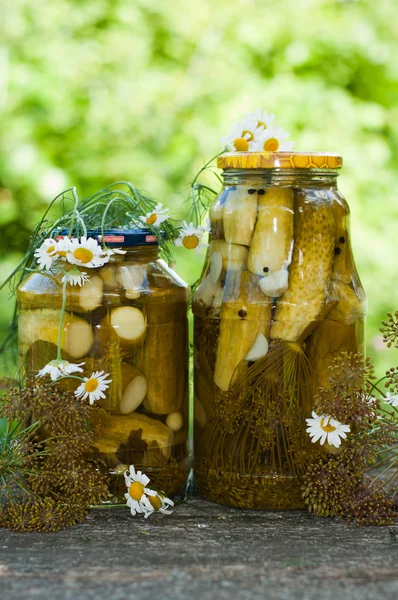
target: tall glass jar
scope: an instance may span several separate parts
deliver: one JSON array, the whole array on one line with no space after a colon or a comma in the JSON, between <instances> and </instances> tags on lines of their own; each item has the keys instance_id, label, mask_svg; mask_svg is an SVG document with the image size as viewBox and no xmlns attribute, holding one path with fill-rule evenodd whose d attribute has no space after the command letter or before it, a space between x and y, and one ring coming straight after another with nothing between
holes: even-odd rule
<instances>
[{"instance_id":1,"label":"tall glass jar","mask_svg":"<svg viewBox=\"0 0 398 600\"><path fill-rule=\"evenodd\" d=\"M112 415L109 424L96 441L92 451L104 465L104 472L110 476L110 488L115 500L122 499L125 491L123 472L131 464L150 475L152 485L172 496L180 492L184 487L189 469L187 453L188 424L188 286L160 258L156 237L142 230L106 231L105 240L108 247L122 248L126 254L113 254L105 265L96 269L80 269L89 272L90 280L82 286L68 286L61 344L62 358L74 363L84 362L84 376L89 377L94 371L106 371L112 381L104 399L97 402ZM62 301L62 272L50 277L40 273L32 273L18 288L19 322L19 347L21 364L27 375L33 375L57 357L57 343ZM56 383L62 389L76 390L78 383L75 379L65 379ZM88 237L102 239L98 232L89 232ZM66 270L72 266L65 263Z\"/></svg>"},{"instance_id":2,"label":"tall glass jar","mask_svg":"<svg viewBox=\"0 0 398 600\"><path fill-rule=\"evenodd\" d=\"M195 449L194 468L196 483L202 496L219 503L248 508L277 509L304 508L300 483L310 442L305 421L316 408L316 395L320 386L328 388L331 362L341 351L364 352L365 295L354 263L350 242L348 205L337 188L336 181L342 158L334 154L297 153L233 153L221 155L218 162L223 169L224 187L210 209L211 235L206 264L193 300L195 364Z\"/></svg>"}]
</instances>

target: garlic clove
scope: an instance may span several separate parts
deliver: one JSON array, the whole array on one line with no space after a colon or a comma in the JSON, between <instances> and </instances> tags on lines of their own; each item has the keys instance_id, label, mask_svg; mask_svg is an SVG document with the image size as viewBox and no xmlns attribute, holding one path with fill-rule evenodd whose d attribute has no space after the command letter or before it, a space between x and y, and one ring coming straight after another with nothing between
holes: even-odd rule
<instances>
[{"instance_id":1,"label":"garlic clove","mask_svg":"<svg viewBox=\"0 0 398 600\"><path fill-rule=\"evenodd\" d=\"M221 274L222 268L222 262L223 264L222 256L220 252L212 252L210 256L210 276L211 282L215 285L219 279Z\"/></svg>"},{"instance_id":2,"label":"garlic clove","mask_svg":"<svg viewBox=\"0 0 398 600\"><path fill-rule=\"evenodd\" d=\"M250 362L256 361L265 356L268 352L268 342L264 334L259 332L252 347L245 357L245 361L252 361Z\"/></svg>"},{"instance_id":3,"label":"garlic clove","mask_svg":"<svg viewBox=\"0 0 398 600\"><path fill-rule=\"evenodd\" d=\"M260 279L259 284L260 288L264 294L268 296L273 298L281 296L288 288L288 282L289 274L286 269L281 269L271 273L267 276Z\"/></svg>"}]
</instances>

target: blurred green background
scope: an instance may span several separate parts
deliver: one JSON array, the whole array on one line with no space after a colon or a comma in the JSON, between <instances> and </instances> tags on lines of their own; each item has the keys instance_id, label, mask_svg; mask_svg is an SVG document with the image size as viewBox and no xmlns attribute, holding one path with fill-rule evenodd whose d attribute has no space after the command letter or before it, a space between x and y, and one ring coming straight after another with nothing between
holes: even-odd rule
<instances>
[{"instance_id":1,"label":"blurred green background","mask_svg":"<svg viewBox=\"0 0 398 600\"><path fill-rule=\"evenodd\" d=\"M368 349L380 372L397 358L384 349L377 327L385 312L398 309L398 178L397 171L398 123L398 43L396 1L280 0L273 2L262 0L204 0L193 2L174 0L12 0L0 0L4 32L0 49L0 279L4 279L26 248L30 231L51 199L60 191L74 184L81 198L117 179L128 179L171 208L175 216L185 216L187 185L204 162L220 150L219 138L227 133L233 121L259 106L275 113L283 126L291 132L297 149L334 151L343 154L345 163L339 184L352 209L353 246L358 266L369 300ZM191 284L198 278L204 254L176 251L178 272ZM13 305L6 290L1 296L0 335L4 336Z\"/></svg>"}]
</instances>

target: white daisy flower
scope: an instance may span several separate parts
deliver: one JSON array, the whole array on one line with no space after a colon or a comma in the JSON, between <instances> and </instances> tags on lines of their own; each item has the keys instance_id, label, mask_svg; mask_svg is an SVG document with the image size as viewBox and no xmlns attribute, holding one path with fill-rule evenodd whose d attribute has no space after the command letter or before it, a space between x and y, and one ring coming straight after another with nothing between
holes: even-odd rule
<instances>
[{"instance_id":1,"label":"white daisy flower","mask_svg":"<svg viewBox=\"0 0 398 600\"><path fill-rule=\"evenodd\" d=\"M90 278L86 272L81 272L76 268L74 268L62 277L62 281L63 283L67 277L67 279L69 284L73 286L77 285L81 286L88 282Z\"/></svg>"},{"instance_id":2,"label":"white daisy flower","mask_svg":"<svg viewBox=\"0 0 398 600\"><path fill-rule=\"evenodd\" d=\"M169 510L169 506L170 507L174 506L174 502L165 496L164 496L156 492L156 496L150 496L149 501L155 511L158 511L164 514L172 514L173 510Z\"/></svg>"},{"instance_id":3,"label":"white daisy flower","mask_svg":"<svg viewBox=\"0 0 398 600\"><path fill-rule=\"evenodd\" d=\"M84 362L77 364L70 363L65 360L59 360L57 359L50 362L42 369L37 373L36 377L42 377L46 375L50 375L52 381L54 381L61 377L66 377L71 374L77 372L83 372L83 369L79 367L85 364Z\"/></svg>"},{"instance_id":4,"label":"white daisy flower","mask_svg":"<svg viewBox=\"0 0 398 600\"><path fill-rule=\"evenodd\" d=\"M69 263L90 268L102 267L109 259L109 255L102 256L102 248L95 239L82 236L80 240L76 239L71 240L69 248L66 253L66 257Z\"/></svg>"},{"instance_id":5,"label":"white daisy flower","mask_svg":"<svg viewBox=\"0 0 398 600\"><path fill-rule=\"evenodd\" d=\"M66 255L68 251L71 247L71 240L68 236L65 236L57 238L57 256L62 259L66 260Z\"/></svg>"},{"instance_id":6,"label":"white daisy flower","mask_svg":"<svg viewBox=\"0 0 398 600\"><path fill-rule=\"evenodd\" d=\"M144 216L140 216L139 218L142 222L142 223L146 225L150 225L154 227L158 227L169 218L168 211L169 213L169 208L163 208L162 203L158 203L152 211L148 213Z\"/></svg>"},{"instance_id":7,"label":"white daisy flower","mask_svg":"<svg viewBox=\"0 0 398 600\"><path fill-rule=\"evenodd\" d=\"M322 415L319 416L312 410L312 419L307 417L306 421L308 425L306 430L312 439L311 442L316 443L319 439L322 446L326 440L328 444L333 445L338 448L341 443L341 438L345 439L347 437L346 433L350 432L350 426L342 424L337 420L330 416Z\"/></svg>"},{"instance_id":8,"label":"white daisy flower","mask_svg":"<svg viewBox=\"0 0 398 600\"><path fill-rule=\"evenodd\" d=\"M106 379L106 377L109 377L109 373L105 373L104 371L97 371L92 374L90 378L85 377L83 382L75 391L76 397L86 399L88 396L90 404L92 404L101 398L106 398L105 394L103 393L109 386L108 384L113 381L110 379Z\"/></svg>"},{"instance_id":9,"label":"white daisy flower","mask_svg":"<svg viewBox=\"0 0 398 600\"><path fill-rule=\"evenodd\" d=\"M390 392L386 392L385 399L384 397L384 402L388 403L389 404L393 407L398 407L398 395L391 395Z\"/></svg>"},{"instance_id":10,"label":"white daisy flower","mask_svg":"<svg viewBox=\"0 0 398 600\"><path fill-rule=\"evenodd\" d=\"M255 149L260 152L266 151L267 152L277 152L292 151L294 146L294 141L286 141L291 134L278 125L272 125L261 132L261 133L257 138L255 144Z\"/></svg>"},{"instance_id":11,"label":"white daisy flower","mask_svg":"<svg viewBox=\"0 0 398 600\"><path fill-rule=\"evenodd\" d=\"M262 131L266 130L273 125L275 125L275 115L269 113L265 110L260 109L256 109L256 111L250 114L251 119L255 122L256 128Z\"/></svg>"},{"instance_id":12,"label":"white daisy flower","mask_svg":"<svg viewBox=\"0 0 398 600\"><path fill-rule=\"evenodd\" d=\"M35 250L34 255L36 258L40 269L50 269L57 258L57 242L51 238L46 238L43 242L39 248Z\"/></svg>"},{"instance_id":13,"label":"white daisy flower","mask_svg":"<svg viewBox=\"0 0 398 600\"><path fill-rule=\"evenodd\" d=\"M188 225L186 221L183 221L183 226L180 232L179 238L174 241L176 246L183 246L188 249L196 249L197 253L201 247L204 247L208 244L201 244L202 237L206 233L210 232L209 220L205 226L195 227L192 222Z\"/></svg>"},{"instance_id":14,"label":"white daisy flower","mask_svg":"<svg viewBox=\"0 0 398 600\"><path fill-rule=\"evenodd\" d=\"M254 119L250 114L245 116L241 122L235 122L229 135L221 138L221 142L228 152L245 152L254 150L256 142L257 119Z\"/></svg>"},{"instance_id":15,"label":"white daisy flower","mask_svg":"<svg viewBox=\"0 0 398 600\"><path fill-rule=\"evenodd\" d=\"M122 255L126 254L127 251L120 248L116 248L112 249L110 248L105 249L107 250L102 250L101 256L108 256L108 257L112 256L116 254Z\"/></svg>"},{"instance_id":16,"label":"white daisy flower","mask_svg":"<svg viewBox=\"0 0 398 600\"><path fill-rule=\"evenodd\" d=\"M155 510L150 501L150 497L154 497L158 494L149 488L146 487L150 480L147 476L140 471L136 472L134 467L132 464L129 469L124 474L125 481L128 491L125 495L126 500L133 516L138 513L143 513L146 519Z\"/></svg>"}]
</instances>

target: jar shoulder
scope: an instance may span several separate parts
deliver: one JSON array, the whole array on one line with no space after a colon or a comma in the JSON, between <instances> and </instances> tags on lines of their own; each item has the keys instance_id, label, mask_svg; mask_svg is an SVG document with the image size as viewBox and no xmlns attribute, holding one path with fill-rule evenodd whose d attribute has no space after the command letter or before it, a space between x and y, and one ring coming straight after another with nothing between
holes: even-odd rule
<instances>
[{"instance_id":1,"label":"jar shoulder","mask_svg":"<svg viewBox=\"0 0 398 600\"><path fill-rule=\"evenodd\" d=\"M179 302L188 303L189 295L188 285L161 259L148 262L118 259L96 269L78 268L79 272L87 274L88 280L81 284L68 285L66 289L66 306L68 310L93 310L102 304L116 305L140 300L141 302L158 299L163 302ZM63 279L66 271L71 269L72 265L65 265L65 269L61 270L50 275L43 272L31 273L19 286L17 295L20 306L39 307L60 307L62 301Z\"/></svg>"},{"instance_id":2,"label":"jar shoulder","mask_svg":"<svg viewBox=\"0 0 398 600\"><path fill-rule=\"evenodd\" d=\"M196 314L208 314L219 318L226 302L240 298L242 285L246 303L253 303L253 293L261 287L264 303L270 298L278 298L277 305L297 306L310 304L313 290L319 287L319 297L328 302L341 301L354 303L361 314L366 313L366 297L356 267L351 245L350 220L350 210L345 198L335 185L311 185L299 187L288 186L257 185L247 182L243 185L226 186L215 200L210 210L211 232L209 248L201 279L193 299L193 309Z\"/></svg>"}]
</instances>

